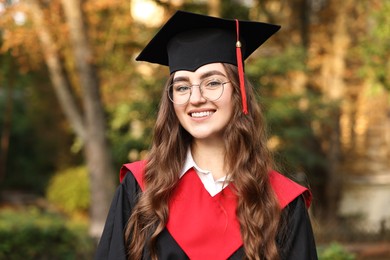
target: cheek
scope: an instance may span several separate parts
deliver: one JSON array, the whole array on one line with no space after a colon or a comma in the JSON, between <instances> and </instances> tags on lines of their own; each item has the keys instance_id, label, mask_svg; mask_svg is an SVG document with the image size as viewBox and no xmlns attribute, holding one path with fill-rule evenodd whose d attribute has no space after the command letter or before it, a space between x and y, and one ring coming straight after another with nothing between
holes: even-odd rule
<instances>
[{"instance_id":1,"label":"cheek","mask_svg":"<svg viewBox=\"0 0 390 260\"><path fill-rule=\"evenodd\" d=\"M233 94L231 90L225 94L227 95L225 96L224 96L223 100L221 100L223 103L223 105L229 113L233 113L234 101Z\"/></svg>"},{"instance_id":2,"label":"cheek","mask_svg":"<svg viewBox=\"0 0 390 260\"><path fill-rule=\"evenodd\" d=\"M227 105L228 107L228 114L229 120L232 118L234 109L233 108L233 100L230 100Z\"/></svg>"},{"instance_id":3,"label":"cheek","mask_svg":"<svg viewBox=\"0 0 390 260\"><path fill-rule=\"evenodd\" d=\"M182 119L184 112L185 114L185 106L174 105L174 107L173 105L176 116L179 120L181 123L181 117Z\"/></svg>"}]
</instances>

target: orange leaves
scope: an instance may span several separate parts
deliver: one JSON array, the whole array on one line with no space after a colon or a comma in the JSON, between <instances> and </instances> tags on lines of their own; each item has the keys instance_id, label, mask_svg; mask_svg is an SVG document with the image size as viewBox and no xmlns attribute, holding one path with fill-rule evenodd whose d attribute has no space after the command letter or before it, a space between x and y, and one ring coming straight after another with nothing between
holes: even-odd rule
<instances>
[{"instance_id":1,"label":"orange leaves","mask_svg":"<svg viewBox=\"0 0 390 260\"><path fill-rule=\"evenodd\" d=\"M41 68L43 64L43 50L38 39L37 34L41 29L39 25L36 24L32 18L33 16L34 9L29 6L29 1L22 1L22 2L5 7L3 14L0 17L0 29L2 32L2 45L0 49L0 52L10 52L17 62L21 71L24 72L32 70L37 70ZM52 33L53 37L60 50L64 45L61 43L61 39L67 34L64 33L65 29L61 16L61 12L56 1L51 1L50 5L41 6L41 10L44 15L43 19L48 28L53 28ZM24 17L24 21L20 19Z\"/></svg>"}]
</instances>

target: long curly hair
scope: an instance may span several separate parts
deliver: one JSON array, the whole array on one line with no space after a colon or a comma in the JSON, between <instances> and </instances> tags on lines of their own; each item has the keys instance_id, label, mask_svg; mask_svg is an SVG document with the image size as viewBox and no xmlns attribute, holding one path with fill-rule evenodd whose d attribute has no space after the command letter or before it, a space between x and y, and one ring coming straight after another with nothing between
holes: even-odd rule
<instances>
[{"instance_id":1,"label":"long curly hair","mask_svg":"<svg viewBox=\"0 0 390 260\"><path fill-rule=\"evenodd\" d=\"M272 158L266 145L267 139L265 128L265 124L260 107L257 102L253 88L247 78L245 81L249 114L244 116L242 110L237 67L229 64L223 64L234 90L232 95L233 107L233 115L224 132L225 160L233 181L238 200L236 213L240 226L246 259L279 259L276 238L281 211L279 204L270 184L268 174L272 166ZM145 171L144 180L146 189L140 196L139 200L130 217L125 232L125 240L128 252L128 259L141 259L144 247L148 245L151 258L157 260L156 239L165 227L169 213L168 202L179 180L179 173L184 165L187 151L191 145L192 137L180 124L174 110L173 105L166 95L162 95L160 106L154 130L152 146L148 156ZM165 91L172 80L172 74L165 86Z\"/></svg>"}]
</instances>

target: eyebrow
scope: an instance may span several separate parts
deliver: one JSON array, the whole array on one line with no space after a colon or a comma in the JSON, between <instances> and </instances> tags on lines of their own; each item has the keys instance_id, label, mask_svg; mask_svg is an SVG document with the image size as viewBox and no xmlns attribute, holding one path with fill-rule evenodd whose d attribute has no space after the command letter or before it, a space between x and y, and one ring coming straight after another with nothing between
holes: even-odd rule
<instances>
[{"instance_id":1,"label":"eyebrow","mask_svg":"<svg viewBox=\"0 0 390 260\"><path fill-rule=\"evenodd\" d=\"M206 78L211 76L218 75L226 77L223 73L217 70L210 70L212 71L208 71L202 74L201 73L200 80L202 80ZM189 77L184 76L180 76L173 79L173 82L184 81L189 81Z\"/></svg>"},{"instance_id":2,"label":"eyebrow","mask_svg":"<svg viewBox=\"0 0 390 260\"><path fill-rule=\"evenodd\" d=\"M206 72L200 76L200 79L202 79L215 75L220 75L226 77L223 73L217 70L214 70Z\"/></svg>"}]
</instances>

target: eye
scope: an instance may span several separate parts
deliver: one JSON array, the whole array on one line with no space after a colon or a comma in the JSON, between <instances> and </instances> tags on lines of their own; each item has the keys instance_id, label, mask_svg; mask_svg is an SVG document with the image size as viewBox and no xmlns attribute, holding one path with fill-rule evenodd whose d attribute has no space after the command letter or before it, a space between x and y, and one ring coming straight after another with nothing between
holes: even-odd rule
<instances>
[{"instance_id":1,"label":"eye","mask_svg":"<svg viewBox=\"0 0 390 260\"><path fill-rule=\"evenodd\" d=\"M204 86L209 89L214 89L220 87L222 83L222 81L218 79L209 79L211 80L206 80Z\"/></svg>"},{"instance_id":2,"label":"eye","mask_svg":"<svg viewBox=\"0 0 390 260\"><path fill-rule=\"evenodd\" d=\"M182 82L176 82L178 83L174 83L173 88L175 92L189 92L191 88L191 87L188 83Z\"/></svg>"}]
</instances>

